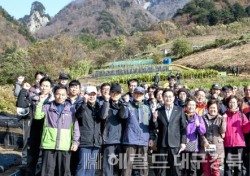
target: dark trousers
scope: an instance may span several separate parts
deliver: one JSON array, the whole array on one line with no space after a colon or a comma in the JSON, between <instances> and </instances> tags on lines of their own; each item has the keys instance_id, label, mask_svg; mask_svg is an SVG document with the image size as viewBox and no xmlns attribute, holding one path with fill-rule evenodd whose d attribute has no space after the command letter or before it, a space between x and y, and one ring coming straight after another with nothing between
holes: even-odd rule
<instances>
[{"instance_id":1,"label":"dark trousers","mask_svg":"<svg viewBox=\"0 0 250 176\"><path fill-rule=\"evenodd\" d=\"M122 176L131 176L132 172L132 169L138 169L140 173L139 175L147 176L148 174L148 164L147 155L148 147L146 146L139 146L135 145L127 146L129 145L125 146L124 145L125 154L123 166L122 171Z\"/></svg>"},{"instance_id":2,"label":"dark trousers","mask_svg":"<svg viewBox=\"0 0 250 176\"><path fill-rule=\"evenodd\" d=\"M75 151L77 152L71 152L71 157L70 168L72 176L74 176L76 173L77 166L79 161L79 150Z\"/></svg>"},{"instance_id":3,"label":"dark trousers","mask_svg":"<svg viewBox=\"0 0 250 176\"><path fill-rule=\"evenodd\" d=\"M41 176L71 176L70 169L70 164L71 152L69 151L48 150L43 150L43 154L42 171Z\"/></svg>"},{"instance_id":4,"label":"dark trousers","mask_svg":"<svg viewBox=\"0 0 250 176\"><path fill-rule=\"evenodd\" d=\"M243 164L242 155L243 151L243 147L225 147L225 164L224 175L227 176L243 176L243 172L242 168Z\"/></svg>"},{"instance_id":5,"label":"dark trousers","mask_svg":"<svg viewBox=\"0 0 250 176\"><path fill-rule=\"evenodd\" d=\"M112 145L103 145L103 162L102 171L103 171L102 175L105 176L110 176L114 175L114 169L115 165L119 167L119 162L118 158L120 153L121 155L121 149L119 144L116 144Z\"/></svg>"},{"instance_id":6,"label":"dark trousers","mask_svg":"<svg viewBox=\"0 0 250 176\"><path fill-rule=\"evenodd\" d=\"M183 163L182 161L182 176L196 176L197 174L197 153L186 152L182 152L184 153L181 153Z\"/></svg>"},{"instance_id":7,"label":"dark trousers","mask_svg":"<svg viewBox=\"0 0 250 176\"><path fill-rule=\"evenodd\" d=\"M245 176L250 176L250 149L249 148L250 146L248 146L244 148L243 151L243 160L244 166Z\"/></svg>"},{"instance_id":8,"label":"dark trousers","mask_svg":"<svg viewBox=\"0 0 250 176\"><path fill-rule=\"evenodd\" d=\"M30 136L28 140L27 160L26 176L30 176L35 175L37 171L41 171L39 170L37 170L37 165L40 166L41 166L42 154L40 153L42 153L40 149L41 139L43 126L44 120L37 120L33 119L31 123L30 132Z\"/></svg>"},{"instance_id":9,"label":"dark trousers","mask_svg":"<svg viewBox=\"0 0 250 176\"><path fill-rule=\"evenodd\" d=\"M156 160L156 162L159 164L156 164L156 175L159 176L164 176L168 175L173 176L181 176L181 166L180 157L173 157L178 154L178 152L179 148L160 148L157 153Z\"/></svg>"},{"instance_id":10,"label":"dark trousers","mask_svg":"<svg viewBox=\"0 0 250 176\"><path fill-rule=\"evenodd\" d=\"M41 157L40 154L40 142L38 146L31 146L29 150L28 149L27 165L26 172L26 176L31 176L36 174L36 170L39 157Z\"/></svg>"},{"instance_id":11,"label":"dark trousers","mask_svg":"<svg viewBox=\"0 0 250 176\"><path fill-rule=\"evenodd\" d=\"M31 120L29 119L24 119L23 122L23 142L22 157L22 164L25 165L27 164L28 156L27 157L28 153L27 154L28 146L28 140L30 133Z\"/></svg>"}]
</instances>

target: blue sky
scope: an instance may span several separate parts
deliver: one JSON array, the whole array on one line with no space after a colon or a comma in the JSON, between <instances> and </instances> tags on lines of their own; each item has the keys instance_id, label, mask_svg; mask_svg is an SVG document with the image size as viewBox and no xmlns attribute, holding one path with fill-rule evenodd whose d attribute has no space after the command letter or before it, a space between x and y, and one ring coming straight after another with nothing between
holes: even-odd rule
<instances>
[{"instance_id":1,"label":"blue sky","mask_svg":"<svg viewBox=\"0 0 250 176\"><path fill-rule=\"evenodd\" d=\"M31 5L35 0L0 0L0 6L1 6L12 16L17 19L18 19L26 15L30 14ZM43 4L46 10L46 14L47 13L51 16L53 16L61 10L61 9L72 1L74 0L36 0Z\"/></svg>"}]
</instances>

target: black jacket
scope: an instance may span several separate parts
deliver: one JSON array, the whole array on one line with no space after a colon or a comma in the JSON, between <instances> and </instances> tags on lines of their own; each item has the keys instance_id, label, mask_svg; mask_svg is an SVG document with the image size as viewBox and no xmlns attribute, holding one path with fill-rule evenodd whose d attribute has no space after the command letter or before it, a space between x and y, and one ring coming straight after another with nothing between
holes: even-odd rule
<instances>
[{"instance_id":1,"label":"black jacket","mask_svg":"<svg viewBox=\"0 0 250 176\"><path fill-rule=\"evenodd\" d=\"M80 131L80 143L79 147L100 147L101 143L102 145L101 128L101 123L102 121L99 114L100 108L97 103L93 106L92 107L89 103L85 103L85 102L77 109L76 114L76 118L78 119Z\"/></svg>"},{"instance_id":2,"label":"black jacket","mask_svg":"<svg viewBox=\"0 0 250 176\"><path fill-rule=\"evenodd\" d=\"M181 143L187 144L186 143L186 118L183 110L179 107L174 106L173 109L172 113L170 117L170 121L168 122L165 110L165 106L162 106L162 107L158 109L158 117L156 122L152 122L154 128L159 130L158 133L157 149L165 147L175 148L179 147Z\"/></svg>"},{"instance_id":3,"label":"black jacket","mask_svg":"<svg viewBox=\"0 0 250 176\"><path fill-rule=\"evenodd\" d=\"M112 101L111 100L108 102L106 101L105 100L101 109L101 118L104 119L103 134L103 144L119 144L121 143L122 133L122 118L121 120L118 113L121 106L121 104L120 103L116 104Z\"/></svg>"}]
</instances>

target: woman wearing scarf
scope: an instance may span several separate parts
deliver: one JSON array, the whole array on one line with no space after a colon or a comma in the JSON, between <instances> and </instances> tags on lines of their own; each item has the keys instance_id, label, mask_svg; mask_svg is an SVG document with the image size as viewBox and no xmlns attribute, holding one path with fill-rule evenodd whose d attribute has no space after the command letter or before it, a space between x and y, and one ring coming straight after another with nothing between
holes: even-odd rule
<instances>
[{"instance_id":1,"label":"woman wearing scarf","mask_svg":"<svg viewBox=\"0 0 250 176\"><path fill-rule=\"evenodd\" d=\"M195 96L197 103L196 111L198 115L202 116L206 114L207 114L207 110L206 101L207 103L206 95L205 91L201 89L200 89L196 91L194 96Z\"/></svg>"}]
</instances>

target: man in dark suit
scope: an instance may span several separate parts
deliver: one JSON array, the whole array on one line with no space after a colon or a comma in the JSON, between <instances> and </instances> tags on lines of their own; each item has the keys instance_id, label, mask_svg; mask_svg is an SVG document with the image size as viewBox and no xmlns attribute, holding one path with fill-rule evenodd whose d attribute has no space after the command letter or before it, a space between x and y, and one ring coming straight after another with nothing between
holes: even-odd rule
<instances>
[{"instance_id":1,"label":"man in dark suit","mask_svg":"<svg viewBox=\"0 0 250 176\"><path fill-rule=\"evenodd\" d=\"M158 129L158 134L157 149L158 153L157 155L156 162L158 163L157 168L156 175L161 176L166 176L167 174L173 176L181 176L180 155L178 158L177 156L179 152L184 150L186 146L186 118L182 109L174 105L174 93L172 89L167 89L163 91L164 106L163 106L153 113L153 122L152 124L155 129Z\"/></svg>"}]
</instances>

